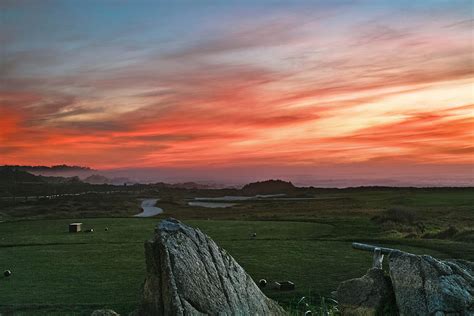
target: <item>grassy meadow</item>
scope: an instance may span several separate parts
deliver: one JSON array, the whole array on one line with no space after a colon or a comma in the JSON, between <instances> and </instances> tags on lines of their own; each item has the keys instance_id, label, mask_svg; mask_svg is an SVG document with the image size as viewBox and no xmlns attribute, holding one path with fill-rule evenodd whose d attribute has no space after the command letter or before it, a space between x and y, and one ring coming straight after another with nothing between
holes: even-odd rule
<instances>
[{"instance_id":1,"label":"grassy meadow","mask_svg":"<svg viewBox=\"0 0 474 316\"><path fill-rule=\"evenodd\" d=\"M330 296L341 281L362 275L370 266L372 256L368 253L351 249L351 242L358 241L396 248L419 254L428 254L441 258L454 258L474 260L474 189L408 189L364 188L365 189L327 190L315 189L296 192L290 198L312 198L308 199L251 200L238 202L235 207L214 209L187 206L187 202L194 197L226 195L230 192L218 190L177 190L116 195L95 194L38 201L27 201L3 204L0 209L0 270L10 269L14 273L10 278L0 277L0 313L7 315L88 315L94 309L107 307L125 315L137 306L145 271L143 242L152 236L154 228L161 218L174 217L205 232L232 255L257 282L262 277L269 281L290 280L296 284L296 291L281 292L270 287L263 292L288 307L304 295L317 301L320 296ZM142 197L161 198L157 205L166 212L154 218L131 218L138 211ZM83 224L83 229L94 228L94 233L68 234L68 223L79 219ZM255 232L257 237L249 237Z\"/></svg>"}]
</instances>

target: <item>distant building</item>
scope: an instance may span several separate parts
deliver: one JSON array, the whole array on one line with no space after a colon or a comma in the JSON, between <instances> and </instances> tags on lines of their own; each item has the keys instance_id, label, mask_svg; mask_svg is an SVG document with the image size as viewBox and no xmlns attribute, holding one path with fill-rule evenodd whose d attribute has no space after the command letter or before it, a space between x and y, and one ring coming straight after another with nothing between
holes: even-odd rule
<instances>
[{"instance_id":1,"label":"distant building","mask_svg":"<svg viewBox=\"0 0 474 316\"><path fill-rule=\"evenodd\" d=\"M70 223L69 226L69 232L71 233L80 232L81 230L82 223Z\"/></svg>"}]
</instances>

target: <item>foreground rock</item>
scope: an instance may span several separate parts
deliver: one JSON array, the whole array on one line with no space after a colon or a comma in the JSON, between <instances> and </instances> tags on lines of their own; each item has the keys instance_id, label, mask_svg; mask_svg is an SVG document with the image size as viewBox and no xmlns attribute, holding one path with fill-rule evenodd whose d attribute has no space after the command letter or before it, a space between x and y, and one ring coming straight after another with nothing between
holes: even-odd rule
<instances>
[{"instance_id":1,"label":"foreground rock","mask_svg":"<svg viewBox=\"0 0 474 316\"><path fill-rule=\"evenodd\" d=\"M349 280L342 282L337 290L337 299L342 315L353 316L364 316L387 315L395 313L395 300L391 283L389 277L385 276L383 269L371 268L364 277Z\"/></svg>"},{"instance_id":2,"label":"foreground rock","mask_svg":"<svg viewBox=\"0 0 474 316\"><path fill-rule=\"evenodd\" d=\"M395 293L398 308L401 315L474 315L474 271L472 263L465 261L441 261L429 256L419 256L402 252L392 252L389 257L389 262L390 274Z\"/></svg>"},{"instance_id":3,"label":"foreground rock","mask_svg":"<svg viewBox=\"0 0 474 316\"><path fill-rule=\"evenodd\" d=\"M285 311L275 302L266 297L239 264L213 241L199 230L189 227L174 219L169 219L161 222L152 240L146 242L145 247L147 274L143 288L142 304L134 314L139 315L200 315L204 314L215 315L285 315Z\"/></svg>"}]
</instances>

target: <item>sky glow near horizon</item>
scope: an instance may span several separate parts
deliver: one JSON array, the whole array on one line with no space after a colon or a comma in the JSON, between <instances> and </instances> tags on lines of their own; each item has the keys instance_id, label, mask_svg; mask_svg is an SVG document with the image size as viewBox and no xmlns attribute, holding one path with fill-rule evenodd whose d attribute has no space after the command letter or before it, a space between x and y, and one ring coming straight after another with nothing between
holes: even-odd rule
<instances>
[{"instance_id":1,"label":"sky glow near horizon","mask_svg":"<svg viewBox=\"0 0 474 316\"><path fill-rule=\"evenodd\" d=\"M285 169L345 165L374 165L383 175L384 169L395 166L445 166L444 172L448 174L451 167L467 166L466 174L472 177L474 121L473 5L471 1L97 1L2 1L0 27L1 60L0 79L0 164L73 164L105 169L135 167L186 168L242 167L264 165Z\"/></svg>"}]
</instances>

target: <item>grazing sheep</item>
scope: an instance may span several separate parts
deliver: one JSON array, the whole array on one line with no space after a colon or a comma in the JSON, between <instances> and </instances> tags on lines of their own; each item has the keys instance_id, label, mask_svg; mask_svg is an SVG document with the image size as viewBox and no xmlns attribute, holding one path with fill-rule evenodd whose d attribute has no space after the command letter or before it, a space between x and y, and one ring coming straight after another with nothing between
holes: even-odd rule
<instances>
[{"instance_id":1,"label":"grazing sheep","mask_svg":"<svg viewBox=\"0 0 474 316\"><path fill-rule=\"evenodd\" d=\"M262 288L266 287L267 283L268 282L264 279L260 279L258 283L260 285L258 286Z\"/></svg>"},{"instance_id":2,"label":"grazing sheep","mask_svg":"<svg viewBox=\"0 0 474 316\"><path fill-rule=\"evenodd\" d=\"M4 272L4 276L7 277L11 276L12 274L13 273L9 270L5 270Z\"/></svg>"},{"instance_id":3,"label":"grazing sheep","mask_svg":"<svg viewBox=\"0 0 474 316\"><path fill-rule=\"evenodd\" d=\"M93 228L89 229L88 229L83 232L90 233L94 232Z\"/></svg>"}]
</instances>

